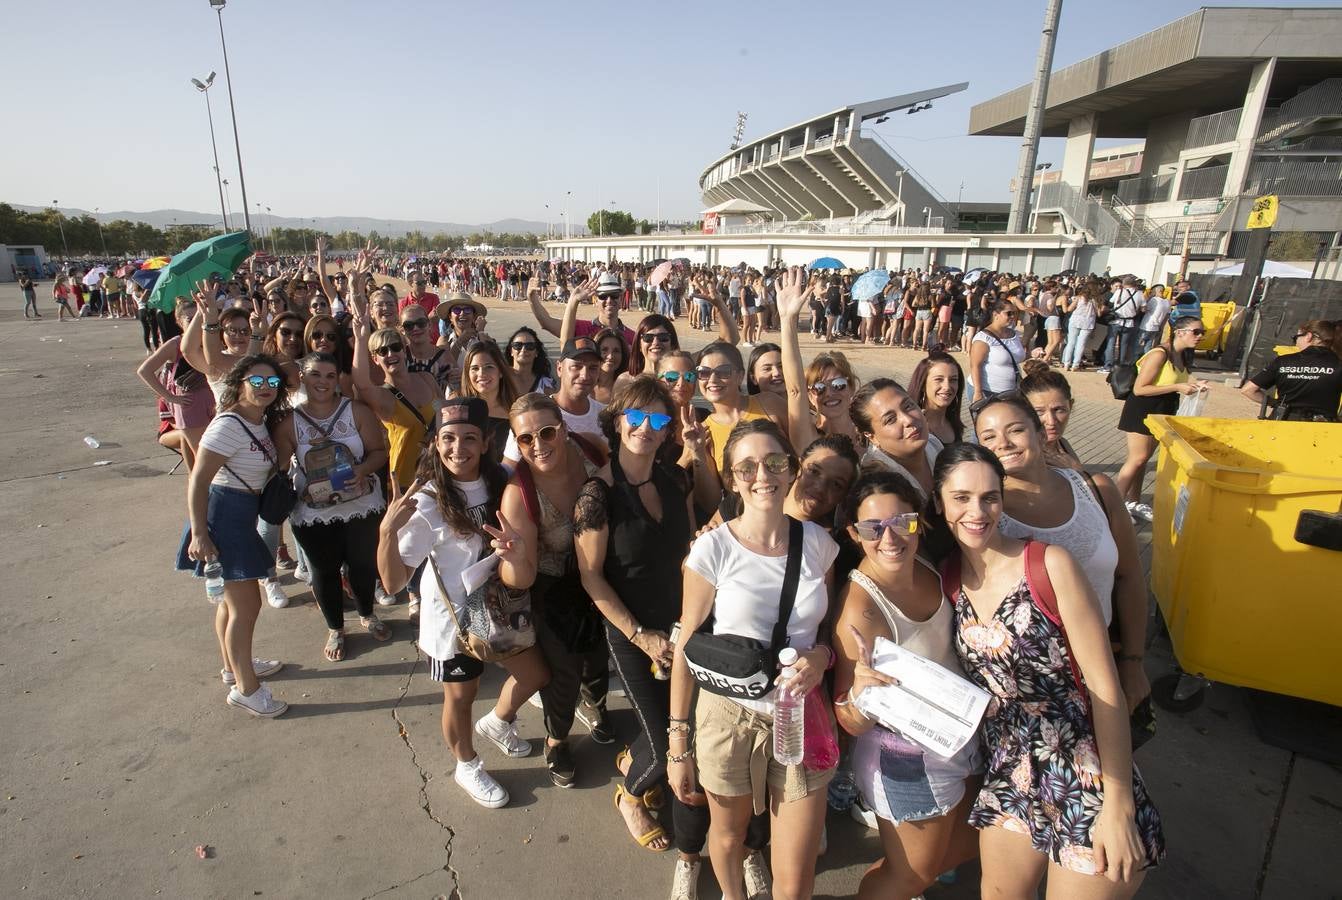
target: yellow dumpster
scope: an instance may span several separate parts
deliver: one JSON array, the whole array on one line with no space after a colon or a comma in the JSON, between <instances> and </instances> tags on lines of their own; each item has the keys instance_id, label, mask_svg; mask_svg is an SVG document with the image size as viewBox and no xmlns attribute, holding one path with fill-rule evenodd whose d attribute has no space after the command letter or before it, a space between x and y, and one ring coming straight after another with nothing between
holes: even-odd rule
<instances>
[{"instance_id":1,"label":"yellow dumpster","mask_svg":"<svg viewBox=\"0 0 1342 900\"><path fill-rule=\"evenodd\" d=\"M1169 632L1176 659L1184 672L1221 682L1342 706L1342 671L1338 665L1342 618L1342 447L1342 428L1332 424L1162 416L1151 416L1145 421L1160 444L1153 505L1151 585Z\"/></svg>"},{"instance_id":2,"label":"yellow dumpster","mask_svg":"<svg viewBox=\"0 0 1342 900\"><path fill-rule=\"evenodd\" d=\"M1232 326L1233 318L1237 305L1232 302L1203 302L1201 306L1201 318L1206 331L1195 348L1196 351L1205 352L1214 358L1220 357L1226 346Z\"/></svg>"}]
</instances>

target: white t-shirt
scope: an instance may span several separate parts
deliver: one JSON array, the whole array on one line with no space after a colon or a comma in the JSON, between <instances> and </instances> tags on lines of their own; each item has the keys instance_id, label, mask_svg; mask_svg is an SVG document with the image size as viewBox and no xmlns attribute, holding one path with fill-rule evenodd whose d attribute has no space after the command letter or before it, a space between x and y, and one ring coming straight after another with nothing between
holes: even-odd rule
<instances>
[{"instance_id":1,"label":"white t-shirt","mask_svg":"<svg viewBox=\"0 0 1342 900\"><path fill-rule=\"evenodd\" d=\"M786 556L764 556L747 549L732 533L730 525L725 524L695 539L684 564L716 587L713 610L715 634L729 634L769 641L778 618L778 607L786 566ZM797 593L787 629L790 646L802 652L814 647L818 629L828 609L828 596L824 579L838 553L838 546L824 528L806 521L803 525L803 554ZM731 699L745 707L771 715L774 705L772 692L761 700Z\"/></svg>"},{"instance_id":2,"label":"white t-shirt","mask_svg":"<svg viewBox=\"0 0 1342 900\"><path fill-rule=\"evenodd\" d=\"M460 573L479 559L484 539L478 534L463 536L451 528L443 519L431 488L427 488L414 496L416 511L398 535L398 549L403 563L412 568L418 567L431 553L459 617L466 597ZM458 653L456 624L441 595L432 566L426 566L417 588L421 601L418 644L425 654L444 662ZM468 482L456 482L466 498L470 515L478 522L482 521L488 502L488 488L483 478Z\"/></svg>"},{"instance_id":3,"label":"white t-shirt","mask_svg":"<svg viewBox=\"0 0 1342 900\"><path fill-rule=\"evenodd\" d=\"M562 418L570 433L595 434L599 436L602 432L598 419L598 415L605 405L588 397L588 411L581 414L572 413L561 406L560 410ZM514 434L510 431L504 451L504 458L515 463L521 459L520 452L516 442Z\"/></svg>"},{"instance_id":4,"label":"white t-shirt","mask_svg":"<svg viewBox=\"0 0 1342 900\"><path fill-rule=\"evenodd\" d=\"M973 342L986 344L989 349L984 363L986 386L976 385L981 395L985 391L993 394L1013 390L1018 386L1018 366L1026 357L1027 353L1018 334L1014 333L1005 339L999 339L985 330L980 330L974 334ZM976 375L971 368L968 380L974 384Z\"/></svg>"},{"instance_id":5,"label":"white t-shirt","mask_svg":"<svg viewBox=\"0 0 1342 900\"><path fill-rule=\"evenodd\" d=\"M276 457L276 450L266 426L248 423L244 426L235 413L220 413L207 427L200 440L200 448L224 455L226 468L222 466L212 480L212 484L260 493L264 488L274 468L270 460ZM259 440L260 445L249 435L247 429Z\"/></svg>"},{"instance_id":6,"label":"white t-shirt","mask_svg":"<svg viewBox=\"0 0 1342 900\"><path fill-rule=\"evenodd\" d=\"M1140 330L1151 332L1162 331L1168 318L1172 303L1168 299L1152 295L1146 302L1145 310L1139 325Z\"/></svg>"}]
</instances>

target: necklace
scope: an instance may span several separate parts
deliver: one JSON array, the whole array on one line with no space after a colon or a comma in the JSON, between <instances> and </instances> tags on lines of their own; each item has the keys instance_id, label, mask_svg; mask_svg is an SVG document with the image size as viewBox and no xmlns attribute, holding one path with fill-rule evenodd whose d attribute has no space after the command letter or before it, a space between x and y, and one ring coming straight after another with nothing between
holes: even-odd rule
<instances>
[{"instance_id":1,"label":"necklace","mask_svg":"<svg viewBox=\"0 0 1342 900\"><path fill-rule=\"evenodd\" d=\"M773 550L777 549L785 543L787 539L787 534L786 532L772 543L769 543L742 531L741 536L747 540L756 544L768 550Z\"/></svg>"}]
</instances>

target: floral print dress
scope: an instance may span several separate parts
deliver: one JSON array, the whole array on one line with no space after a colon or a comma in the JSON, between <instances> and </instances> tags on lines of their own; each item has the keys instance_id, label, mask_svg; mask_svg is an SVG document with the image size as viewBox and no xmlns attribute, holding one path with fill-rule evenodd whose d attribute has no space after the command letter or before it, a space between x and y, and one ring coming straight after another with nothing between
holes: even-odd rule
<instances>
[{"instance_id":1,"label":"floral print dress","mask_svg":"<svg viewBox=\"0 0 1342 900\"><path fill-rule=\"evenodd\" d=\"M1060 631L1035 605L1024 576L987 623L980 621L962 587L954 598L956 648L968 677L992 695L984 719L984 745L989 758L984 782L968 819L976 829L997 825L1030 837L1033 847L1067 869L1086 874L1096 873L1090 834L1103 802L1100 761L1087 696L1079 690L1071 674L1068 646ZM1155 866L1166 852L1160 818L1134 765L1133 780L1136 825L1148 866Z\"/></svg>"}]
</instances>

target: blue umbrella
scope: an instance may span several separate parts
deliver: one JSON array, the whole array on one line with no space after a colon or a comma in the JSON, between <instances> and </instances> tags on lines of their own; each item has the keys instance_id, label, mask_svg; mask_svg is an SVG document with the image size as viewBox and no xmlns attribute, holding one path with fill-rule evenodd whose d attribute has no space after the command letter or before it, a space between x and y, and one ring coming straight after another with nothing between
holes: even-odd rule
<instances>
[{"instance_id":1,"label":"blue umbrella","mask_svg":"<svg viewBox=\"0 0 1342 900\"><path fill-rule=\"evenodd\" d=\"M859 302L866 301L880 294L890 281L890 275L886 269L876 269L867 272L860 276L854 283L851 290L853 299Z\"/></svg>"},{"instance_id":2,"label":"blue umbrella","mask_svg":"<svg viewBox=\"0 0 1342 900\"><path fill-rule=\"evenodd\" d=\"M138 270L130 274L130 279L144 289L151 289L158 280L162 270L156 269L154 270Z\"/></svg>"},{"instance_id":3,"label":"blue umbrella","mask_svg":"<svg viewBox=\"0 0 1342 900\"><path fill-rule=\"evenodd\" d=\"M822 257L813 261L809 264L808 269L826 269L835 270L844 268L844 264L840 261L832 257Z\"/></svg>"}]
</instances>

